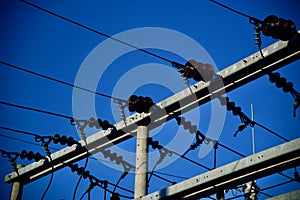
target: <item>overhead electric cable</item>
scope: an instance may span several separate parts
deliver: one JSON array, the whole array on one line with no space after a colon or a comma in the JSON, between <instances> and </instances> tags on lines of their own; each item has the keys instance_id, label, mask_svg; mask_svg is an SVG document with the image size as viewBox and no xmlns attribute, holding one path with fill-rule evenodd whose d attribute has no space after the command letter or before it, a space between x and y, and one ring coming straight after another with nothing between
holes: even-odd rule
<instances>
[{"instance_id":1,"label":"overhead electric cable","mask_svg":"<svg viewBox=\"0 0 300 200\"><path fill-rule=\"evenodd\" d=\"M179 176L167 173L161 172L157 172L157 171L153 173L163 175L175 178L184 179L189 179L187 177Z\"/></svg>"},{"instance_id":2,"label":"overhead electric cable","mask_svg":"<svg viewBox=\"0 0 300 200\"><path fill-rule=\"evenodd\" d=\"M246 14L232 8L230 8L230 7L223 4L215 0L208 0L222 7L235 13L247 18L251 20L251 19L253 20L254 18L257 22L262 23L262 21L258 19Z\"/></svg>"},{"instance_id":3,"label":"overhead electric cable","mask_svg":"<svg viewBox=\"0 0 300 200\"><path fill-rule=\"evenodd\" d=\"M1 104L9 106L18 108L27 110L32 111L33 111L46 114L50 115L64 118L69 119L73 119L72 117L65 115L56 113L43 110L35 108L25 106L14 104L8 102L0 101L0 105Z\"/></svg>"},{"instance_id":4,"label":"overhead electric cable","mask_svg":"<svg viewBox=\"0 0 300 200\"><path fill-rule=\"evenodd\" d=\"M261 191L263 191L271 189L284 185L292 182L295 181L294 179L292 180L288 180L274 185L261 189Z\"/></svg>"},{"instance_id":5,"label":"overhead electric cable","mask_svg":"<svg viewBox=\"0 0 300 200\"><path fill-rule=\"evenodd\" d=\"M1 134L0 133L0 137L6 138L17 141L25 143L32 145L41 147L43 145L40 145L36 143L28 141L14 137L9 136ZM49 147L49 149L50 149L58 151L60 149Z\"/></svg>"},{"instance_id":6,"label":"overhead electric cable","mask_svg":"<svg viewBox=\"0 0 300 200\"><path fill-rule=\"evenodd\" d=\"M11 131L23 134L33 136L35 137L40 135L36 134L30 132L19 130L6 127L2 126L0 126L0 129Z\"/></svg>"},{"instance_id":7,"label":"overhead electric cable","mask_svg":"<svg viewBox=\"0 0 300 200\"><path fill-rule=\"evenodd\" d=\"M124 102L128 102L127 101L122 99L110 96L105 94L90 90L91 89L83 88L83 87L72 84L69 83L55 78L38 73L31 70L26 69L9 63L2 61L0 61L1 64L21 71L35 75L52 81L65 85L79 89L84 91L98 95L104 97L118 101Z\"/></svg>"},{"instance_id":8,"label":"overhead electric cable","mask_svg":"<svg viewBox=\"0 0 300 200\"><path fill-rule=\"evenodd\" d=\"M117 42L130 47L137 50L147 54L165 61L173 64L174 62L168 59L151 52L140 48L136 46L124 41L112 36L89 27L67 18L51 11L36 5L27 1L21 0L21 2L23 2L29 5L38 9L54 16L66 21L90 31L102 36L113 40Z\"/></svg>"}]
</instances>

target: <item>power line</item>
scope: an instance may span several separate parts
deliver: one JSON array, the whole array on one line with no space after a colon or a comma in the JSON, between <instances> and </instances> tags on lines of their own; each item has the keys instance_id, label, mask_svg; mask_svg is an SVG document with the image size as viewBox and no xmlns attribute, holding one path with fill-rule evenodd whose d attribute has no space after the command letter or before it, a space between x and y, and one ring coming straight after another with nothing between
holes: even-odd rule
<instances>
[{"instance_id":1,"label":"power line","mask_svg":"<svg viewBox=\"0 0 300 200\"><path fill-rule=\"evenodd\" d=\"M261 189L261 191L263 191L271 189L284 185L292 182L295 181L294 179L292 180L288 180L274 185Z\"/></svg>"},{"instance_id":2,"label":"power line","mask_svg":"<svg viewBox=\"0 0 300 200\"><path fill-rule=\"evenodd\" d=\"M43 146L36 143L28 141L14 137L9 136L1 134L0 133L0 137L6 138L21 142L36 146L41 147ZM58 151L60 149L50 147L48 148L54 150Z\"/></svg>"},{"instance_id":3,"label":"power line","mask_svg":"<svg viewBox=\"0 0 300 200\"><path fill-rule=\"evenodd\" d=\"M74 118L66 115L65 115L52 112L39 109L25 106L14 104L8 102L0 101L0 105L1 104L9 106L18 108L27 110L32 111L38 112L41 113L50 115L64 118L68 119L72 119Z\"/></svg>"},{"instance_id":4,"label":"power line","mask_svg":"<svg viewBox=\"0 0 300 200\"><path fill-rule=\"evenodd\" d=\"M14 129L6 127L0 126L0 129L6 130L19 133L26 135L34 136L35 137L40 136L37 134L25 131Z\"/></svg>"},{"instance_id":5,"label":"power line","mask_svg":"<svg viewBox=\"0 0 300 200\"><path fill-rule=\"evenodd\" d=\"M31 70L26 69L12 64L2 61L0 61L1 64L24 72L38 76L42 78L56 82L73 88L73 87L84 91L98 95L104 97L118 101L124 102L128 102L127 101L122 99L110 96L105 94L90 90L90 89L85 88L60 80L46 75L35 72Z\"/></svg>"},{"instance_id":6,"label":"power line","mask_svg":"<svg viewBox=\"0 0 300 200\"><path fill-rule=\"evenodd\" d=\"M158 174L159 174L172 177L174 178L187 179L189 178L181 176L180 176L167 173L159 172L157 172L157 171L153 173Z\"/></svg>"},{"instance_id":7,"label":"power line","mask_svg":"<svg viewBox=\"0 0 300 200\"><path fill-rule=\"evenodd\" d=\"M29 2L22 0L21 1L29 5L47 13L54 16L66 21L90 31L102 36L113 40L117 42L130 47L137 50L152 56L173 64L174 62L168 59L151 52L140 48L127 42L121 40L117 38L104 33L84 25L72 20L60 15L46 9Z\"/></svg>"},{"instance_id":8,"label":"power line","mask_svg":"<svg viewBox=\"0 0 300 200\"><path fill-rule=\"evenodd\" d=\"M262 21L251 16L246 14L234 9L219 2L215 0L208 0L222 7L235 13L242 16L247 18L251 20L255 20L257 22L262 23Z\"/></svg>"}]
</instances>

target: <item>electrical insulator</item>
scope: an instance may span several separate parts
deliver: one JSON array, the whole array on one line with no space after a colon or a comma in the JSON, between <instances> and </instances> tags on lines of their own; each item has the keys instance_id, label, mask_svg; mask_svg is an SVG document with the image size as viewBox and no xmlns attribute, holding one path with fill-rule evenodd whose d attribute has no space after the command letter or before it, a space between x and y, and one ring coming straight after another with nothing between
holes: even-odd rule
<instances>
[{"instance_id":1,"label":"electrical insulator","mask_svg":"<svg viewBox=\"0 0 300 200\"><path fill-rule=\"evenodd\" d=\"M60 141L60 135L59 134L55 134L53 138L53 142L54 144L58 144Z\"/></svg>"},{"instance_id":2,"label":"electrical insulator","mask_svg":"<svg viewBox=\"0 0 300 200\"><path fill-rule=\"evenodd\" d=\"M26 150L22 150L21 154L20 152L20 157L21 159L25 159L27 156L27 151Z\"/></svg>"},{"instance_id":3,"label":"electrical insulator","mask_svg":"<svg viewBox=\"0 0 300 200\"><path fill-rule=\"evenodd\" d=\"M70 146L71 146L76 143L77 143L74 139L73 137L68 137L67 141L67 145Z\"/></svg>"},{"instance_id":4,"label":"electrical insulator","mask_svg":"<svg viewBox=\"0 0 300 200\"><path fill-rule=\"evenodd\" d=\"M29 151L27 155L27 158L30 162L30 160L34 159L34 153L31 151Z\"/></svg>"},{"instance_id":5,"label":"electrical insulator","mask_svg":"<svg viewBox=\"0 0 300 200\"><path fill-rule=\"evenodd\" d=\"M120 197L118 193L112 193L111 198L110 196L110 200L120 200Z\"/></svg>"},{"instance_id":6,"label":"electrical insulator","mask_svg":"<svg viewBox=\"0 0 300 200\"><path fill-rule=\"evenodd\" d=\"M213 66L210 64L204 64L200 62L196 62L195 60L191 60L187 62L182 70L182 75L187 78L192 78L196 81L202 81L207 82L212 80L215 73Z\"/></svg>"},{"instance_id":7,"label":"electrical insulator","mask_svg":"<svg viewBox=\"0 0 300 200\"><path fill-rule=\"evenodd\" d=\"M270 15L264 19L262 26L262 33L266 36L270 36L275 39L279 39L285 41L289 40L293 36L297 33L296 26L294 22L290 20L286 20L282 18L278 18L278 17L274 15Z\"/></svg>"},{"instance_id":8,"label":"electrical insulator","mask_svg":"<svg viewBox=\"0 0 300 200\"><path fill-rule=\"evenodd\" d=\"M38 152L34 154L32 151L27 152L26 150L22 150L20 154L18 155L20 155L20 159L25 159L26 157L29 161L33 159L37 162L42 159L44 159L44 156L43 156L39 153Z\"/></svg>"},{"instance_id":9,"label":"electrical insulator","mask_svg":"<svg viewBox=\"0 0 300 200\"><path fill-rule=\"evenodd\" d=\"M275 83L276 81L280 79L280 73L276 72L274 73L270 73L269 76L269 80L271 83Z\"/></svg>"},{"instance_id":10,"label":"electrical insulator","mask_svg":"<svg viewBox=\"0 0 300 200\"><path fill-rule=\"evenodd\" d=\"M68 144L66 145L71 146L75 144L78 144L78 142L73 139L75 138L71 137L68 137L64 135L62 136L58 135L60 134L55 134L52 138L54 144L56 144L60 143L62 145Z\"/></svg>"},{"instance_id":11,"label":"electrical insulator","mask_svg":"<svg viewBox=\"0 0 300 200\"><path fill-rule=\"evenodd\" d=\"M148 113L151 107L152 106L154 105L153 100L149 97L145 97L133 95L131 95L128 101L128 108L130 112L135 112L141 113L143 112Z\"/></svg>"}]
</instances>

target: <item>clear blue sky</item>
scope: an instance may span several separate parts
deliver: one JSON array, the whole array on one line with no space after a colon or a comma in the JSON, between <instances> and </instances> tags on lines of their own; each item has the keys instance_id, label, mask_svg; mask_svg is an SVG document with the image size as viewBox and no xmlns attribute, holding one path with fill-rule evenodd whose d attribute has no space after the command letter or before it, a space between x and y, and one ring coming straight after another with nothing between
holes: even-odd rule
<instances>
[{"instance_id":1,"label":"clear blue sky","mask_svg":"<svg viewBox=\"0 0 300 200\"><path fill-rule=\"evenodd\" d=\"M190 37L203 46L219 70L223 69L257 51L257 47L254 43L253 26L247 19L220 7L207 0L197 1L134 1L58 0L45 1L29 0L33 3L56 13L110 35L114 35L130 29L145 27L160 27L177 31ZM45 13L16 0L0 0L0 17L1 21L0 44L0 60L71 83L75 83L76 76L80 67L91 51L106 38ZM269 82L266 76L227 94L234 101L250 116L250 102L255 106L255 120L267 126L278 133L291 140L299 137L300 110L296 119L292 117L293 99ZM53 82L1 65L0 74L1 89L0 100L72 116L72 88ZM52 135L58 133L79 138L75 127L70 125L69 120L1 105L0 126L37 133L41 135ZM299 28L300 20L297 0L275 1L244 0L221 1L221 2L257 18L262 19L271 14L293 20ZM96 91L111 95L119 79L136 66L151 63L162 64L171 67L168 63L140 52L132 52L119 58L106 69L105 76L101 77ZM251 129L247 128L234 139L233 134L240 123L239 118L227 113L224 127L219 141L247 155L252 154L251 141ZM67 168L54 173L54 181L45 199L71 199L78 176ZM206 170L184 160L180 159L172 164L158 171L188 178L204 172ZM101 162L91 159L87 169L100 179L105 179L115 183L122 172L106 166ZM169 89L154 84L147 84L134 91L125 91L129 94L134 92L140 95L149 95L156 103L173 94ZM260 128L256 128L256 150L261 151L284 142ZM49 179L48 176L24 186L23 199L40 199ZM0 148L9 151L20 151L24 149L43 153L43 148L1 137ZM114 119L111 110L111 100L97 96L95 100L97 117L115 122L120 119ZM6 159L0 158L0 198L8 200L11 186L4 183L4 176L12 171L10 164ZM295 89L300 89L299 70L299 60L277 71L294 84ZM171 121L153 137L164 144L171 140L178 128L175 121ZM199 107L201 115L200 120L194 122L202 132L206 132L209 123L211 103ZM218 166L237 160L239 157L219 147L218 152ZM288 192L300 188L300 183L292 183L265 192L273 196ZM188 153L189 157L209 167L213 167L213 153L208 154L205 158L199 158L198 150ZM257 181L261 188L288 180L278 175L274 175ZM150 183L149 193L166 187L170 184L153 177ZM149 49L171 60L182 62L182 58L171 52ZM133 190L134 175L130 173L119 185ZM1 130L1 134L33 142L33 138L12 132ZM134 151L135 139L122 143L119 147L128 151ZM103 190L96 188L92 191L92 199L103 199ZM262 36L263 48L277 41L273 39ZM83 180L78 191L78 198L88 186L88 180ZM157 74L157 76L164 76L166 80L180 77L166 74ZM182 80L174 90L178 92L185 87ZM149 78L155 73L141 75L135 79ZM287 170L285 174L293 177L293 170ZM178 182L183 179L163 176ZM83 103L82 110L88 109L88 104ZM153 39L153 44L165 38ZM260 195L258 199L266 199L265 195ZM90 134L98 130L86 130ZM19 163L29 164L23 160ZM52 145L52 147L61 148L60 146ZM82 160L78 165L83 165ZM233 195L229 192L228 197Z\"/></svg>"}]
</instances>

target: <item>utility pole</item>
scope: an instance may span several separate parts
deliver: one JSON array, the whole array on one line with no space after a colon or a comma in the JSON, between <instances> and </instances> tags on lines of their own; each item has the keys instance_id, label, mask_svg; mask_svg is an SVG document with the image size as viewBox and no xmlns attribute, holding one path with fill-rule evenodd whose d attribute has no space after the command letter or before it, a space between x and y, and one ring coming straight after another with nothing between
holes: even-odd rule
<instances>
[{"instance_id":1,"label":"utility pole","mask_svg":"<svg viewBox=\"0 0 300 200\"><path fill-rule=\"evenodd\" d=\"M21 200L22 198L23 185L21 181L16 181L18 182L13 182L12 187L11 193L10 200ZM22 168L23 167L25 166L20 164L16 166L18 167L17 168L18 170Z\"/></svg>"},{"instance_id":2,"label":"utility pole","mask_svg":"<svg viewBox=\"0 0 300 200\"><path fill-rule=\"evenodd\" d=\"M146 120L139 124L138 123L136 142L136 163L135 178L134 197L135 199L147 195L148 183L147 173L148 171L148 141L147 143L149 133L147 125L149 124L150 120Z\"/></svg>"}]
</instances>

